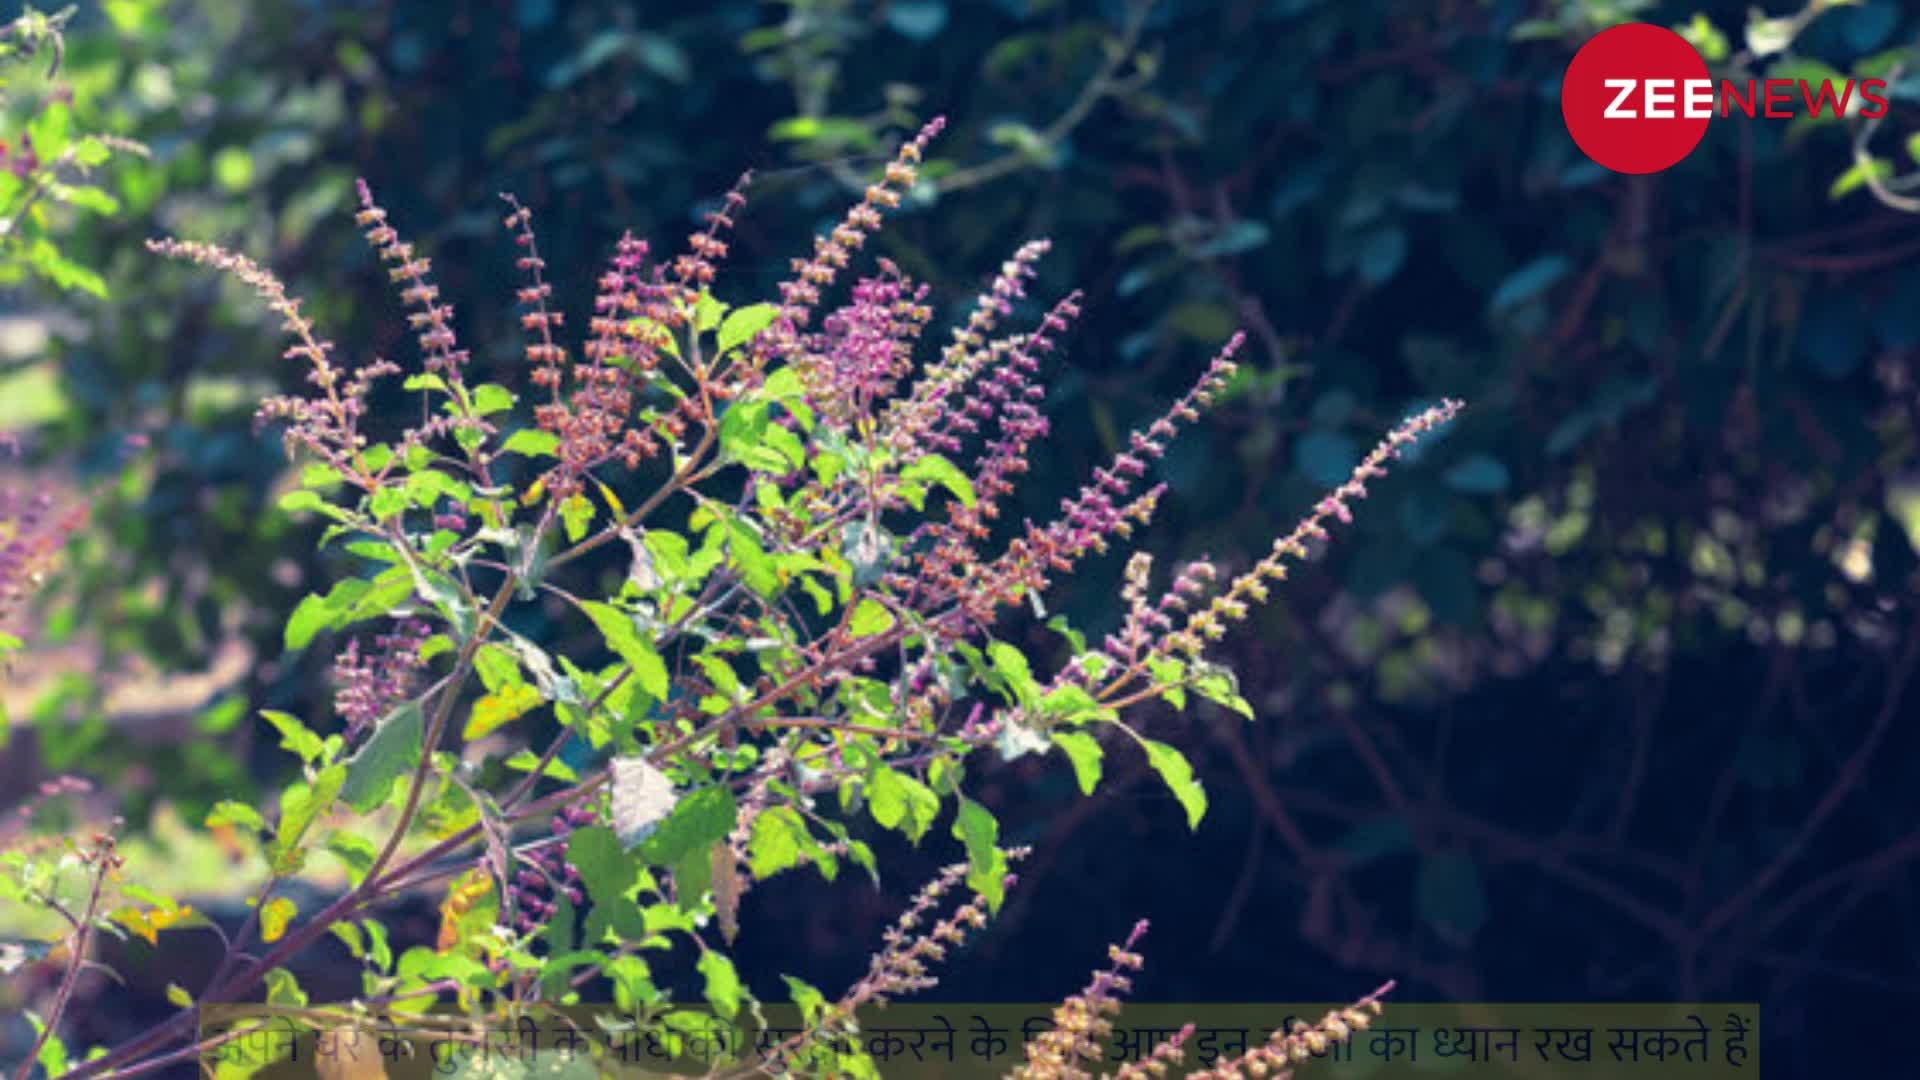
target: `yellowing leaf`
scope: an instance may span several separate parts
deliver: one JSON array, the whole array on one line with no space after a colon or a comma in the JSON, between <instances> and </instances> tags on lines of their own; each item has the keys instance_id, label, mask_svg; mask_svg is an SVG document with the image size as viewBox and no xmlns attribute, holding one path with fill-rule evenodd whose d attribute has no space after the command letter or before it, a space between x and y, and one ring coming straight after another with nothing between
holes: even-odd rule
<instances>
[{"instance_id":1,"label":"yellowing leaf","mask_svg":"<svg viewBox=\"0 0 1920 1080\"><path fill-rule=\"evenodd\" d=\"M595 482L603 498L616 520L626 518L626 511L622 502L608 486L596 480Z\"/></svg>"},{"instance_id":2,"label":"yellowing leaf","mask_svg":"<svg viewBox=\"0 0 1920 1080\"><path fill-rule=\"evenodd\" d=\"M463 729L463 739L470 741L481 738L503 725L516 719L541 705L542 699L537 689L529 684L522 683L504 686L497 692L485 695L476 702Z\"/></svg>"},{"instance_id":3,"label":"yellowing leaf","mask_svg":"<svg viewBox=\"0 0 1920 1080\"><path fill-rule=\"evenodd\" d=\"M120 909L112 913L111 917L131 932L144 939L151 945L157 945L157 936L159 932L184 923L194 916L193 909L188 904L175 907L131 908Z\"/></svg>"},{"instance_id":4,"label":"yellowing leaf","mask_svg":"<svg viewBox=\"0 0 1920 1080\"><path fill-rule=\"evenodd\" d=\"M447 896L441 906L441 922L436 944L436 951L446 952L456 947L462 939L462 924L478 903L493 891L493 880L484 871L472 870L450 884Z\"/></svg>"},{"instance_id":5,"label":"yellowing leaf","mask_svg":"<svg viewBox=\"0 0 1920 1080\"><path fill-rule=\"evenodd\" d=\"M297 914L297 907L293 901L284 897L277 897L266 904L260 911L260 924L262 941L271 943L279 940L284 934L293 917Z\"/></svg>"},{"instance_id":6,"label":"yellowing leaf","mask_svg":"<svg viewBox=\"0 0 1920 1080\"><path fill-rule=\"evenodd\" d=\"M595 514L595 508L592 502L576 492L562 503L560 512L565 530L569 540L577 543L583 538Z\"/></svg>"}]
</instances>

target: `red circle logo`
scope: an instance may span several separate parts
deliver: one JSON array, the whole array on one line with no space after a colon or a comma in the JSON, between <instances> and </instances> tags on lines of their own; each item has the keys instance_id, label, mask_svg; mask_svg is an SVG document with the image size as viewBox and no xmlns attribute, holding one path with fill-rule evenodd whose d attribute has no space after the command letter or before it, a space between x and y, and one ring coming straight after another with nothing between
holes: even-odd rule
<instances>
[{"instance_id":1,"label":"red circle logo","mask_svg":"<svg viewBox=\"0 0 1920 1080\"><path fill-rule=\"evenodd\" d=\"M1643 174L1661 171L1683 160L1704 137L1714 106L1714 89L1705 60L1684 38L1666 28L1638 23L1612 27L1592 37L1572 58L1564 76L1560 95L1564 121L1578 147L1598 164L1621 174Z\"/></svg>"}]
</instances>

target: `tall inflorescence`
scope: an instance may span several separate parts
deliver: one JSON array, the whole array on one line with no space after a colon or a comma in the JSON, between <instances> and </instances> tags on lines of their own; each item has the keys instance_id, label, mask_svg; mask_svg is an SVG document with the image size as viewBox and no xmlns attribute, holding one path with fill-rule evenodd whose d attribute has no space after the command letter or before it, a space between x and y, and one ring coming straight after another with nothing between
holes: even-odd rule
<instances>
[{"instance_id":1,"label":"tall inflorescence","mask_svg":"<svg viewBox=\"0 0 1920 1080\"><path fill-rule=\"evenodd\" d=\"M944 868L915 894L908 907L884 933L884 947L870 959L868 972L838 1000L828 1005L808 1030L790 1038L763 1058L764 1071L775 1076L806 1058L808 1047L847 1037L856 1031L856 1011L868 1006L881 1007L896 998L930 989L938 983L930 968L946 959L950 951L964 945L970 933L986 926L989 918L988 901L976 892L943 917L938 913L969 877L969 864L955 863ZM1026 858L1031 850L1022 846L1005 851L1009 862ZM1011 887L1015 876L1008 874L1004 885Z\"/></svg>"},{"instance_id":2,"label":"tall inflorescence","mask_svg":"<svg viewBox=\"0 0 1920 1080\"><path fill-rule=\"evenodd\" d=\"M256 416L261 422L285 421L288 447L305 449L344 474L361 474L356 458L367 442L358 429L374 379L398 371L391 363L374 362L353 373L344 372L332 359L333 343L319 337L312 321L301 312L299 300L290 296L278 277L249 258L215 245L164 238L147 241L147 248L157 254L225 271L257 294L283 321L283 329L294 339L284 352L285 358L303 363L307 367L306 380L319 391L319 396L277 395L264 399Z\"/></svg>"},{"instance_id":3,"label":"tall inflorescence","mask_svg":"<svg viewBox=\"0 0 1920 1080\"><path fill-rule=\"evenodd\" d=\"M30 492L9 487L0 487L0 620L6 619L13 609L40 587L47 567L60 547L79 524L83 512L78 506L61 510L55 497L45 490ZM18 448L11 436L0 434L0 456L17 453Z\"/></svg>"},{"instance_id":4,"label":"tall inflorescence","mask_svg":"<svg viewBox=\"0 0 1920 1080\"><path fill-rule=\"evenodd\" d=\"M928 287L911 282L891 261L881 259L879 274L860 279L853 287L850 301L823 318L820 333L805 335L807 363L821 374L816 403L826 421L842 431L859 419L874 417L876 406L890 397L899 381L911 370L914 344L932 314L925 302Z\"/></svg>"},{"instance_id":5,"label":"tall inflorescence","mask_svg":"<svg viewBox=\"0 0 1920 1080\"><path fill-rule=\"evenodd\" d=\"M1349 524L1352 520L1352 504L1366 497L1368 482L1386 474L1388 464L1435 429L1451 421L1463 407L1460 402L1448 399L1406 419L1375 447L1340 486L1323 497L1288 533L1275 540L1269 553L1248 571L1233 580L1224 591L1190 614L1183 625L1165 638L1167 651L1198 657L1208 643L1223 637L1229 625L1247 618L1250 604L1265 603L1269 594L1268 584L1285 580L1288 562L1304 561L1310 553L1310 546L1328 539L1328 523Z\"/></svg>"},{"instance_id":6,"label":"tall inflorescence","mask_svg":"<svg viewBox=\"0 0 1920 1080\"><path fill-rule=\"evenodd\" d=\"M453 325L453 307L443 301L438 287L431 279L431 260L404 241L388 221L387 211L377 204L365 179L355 180L360 207L355 216L367 242L387 267L390 282L400 287L401 302L411 309L407 318L422 354L424 369L445 383L457 406L451 415L430 417L404 434L407 445L422 445L431 437L464 429L475 435L489 434L492 429L475 411L463 377L471 355L460 347ZM389 362L376 361L356 374L363 380L397 374L398 368Z\"/></svg>"},{"instance_id":7,"label":"tall inflorescence","mask_svg":"<svg viewBox=\"0 0 1920 1080\"><path fill-rule=\"evenodd\" d=\"M522 308L521 323L529 338L524 352L531 368L529 382L547 391L550 399L534 408L537 425L554 436L558 463L545 476L546 487L558 498L578 493L586 474L617 455L632 468L654 451L641 430L629 428L635 372L649 373L654 365L651 347L630 348L628 325L636 321L642 287L639 275L648 255L646 244L625 235L599 285L590 337L579 363L556 341L555 332L563 326L563 314L550 306L551 291L528 210L510 195L501 195L512 210L503 220L521 251L516 264L528 279L517 294Z\"/></svg>"},{"instance_id":8,"label":"tall inflorescence","mask_svg":"<svg viewBox=\"0 0 1920 1080\"><path fill-rule=\"evenodd\" d=\"M1113 1018L1122 1010L1121 998L1131 991L1131 974L1144 966L1142 956L1135 950L1149 928L1146 920L1139 920L1122 944L1109 946L1109 967L1095 972L1087 986L1061 1003L1052 1013L1052 1027L1032 1039L1024 1049L1025 1064L1011 1074L1013 1080L1092 1080L1092 1067L1102 1061L1104 1041L1113 1033Z\"/></svg>"},{"instance_id":9,"label":"tall inflorescence","mask_svg":"<svg viewBox=\"0 0 1920 1080\"><path fill-rule=\"evenodd\" d=\"M1296 1020L1290 1028L1274 1030L1264 1044L1241 1055L1189 1074L1188 1080L1241 1080L1246 1077L1288 1078L1294 1068L1326 1056L1337 1047L1348 1042L1356 1033L1365 1031L1382 1011L1381 1000L1395 985L1389 982L1352 1006L1332 1011L1315 1024Z\"/></svg>"},{"instance_id":10,"label":"tall inflorescence","mask_svg":"<svg viewBox=\"0 0 1920 1080\"><path fill-rule=\"evenodd\" d=\"M777 357L798 363L802 382L814 401L832 398L825 381L831 377L807 351L804 332L825 291L882 222L885 211L898 207L903 193L915 184L927 144L944 128L944 118L934 118L901 147L880 178L867 188L862 198L826 236L815 237L814 252L809 258L794 258L791 263L792 277L779 286L780 306L767 332L756 342L756 368L764 370L767 361Z\"/></svg>"}]
</instances>

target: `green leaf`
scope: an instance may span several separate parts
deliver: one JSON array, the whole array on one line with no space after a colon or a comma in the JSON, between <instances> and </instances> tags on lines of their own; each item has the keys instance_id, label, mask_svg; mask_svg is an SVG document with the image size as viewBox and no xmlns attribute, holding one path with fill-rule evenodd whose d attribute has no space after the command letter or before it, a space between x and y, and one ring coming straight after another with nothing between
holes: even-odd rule
<instances>
[{"instance_id":1,"label":"green leaf","mask_svg":"<svg viewBox=\"0 0 1920 1080\"><path fill-rule=\"evenodd\" d=\"M631 857L624 851L613 831L605 826L595 825L576 830L569 836L567 846L567 862L576 868L589 895L597 903L608 902L624 896L636 884L638 868Z\"/></svg>"},{"instance_id":2,"label":"green leaf","mask_svg":"<svg viewBox=\"0 0 1920 1080\"><path fill-rule=\"evenodd\" d=\"M588 601L582 605L612 650L632 667L637 684L655 700L666 700L669 688L669 675L666 665L651 643L641 638L631 616L619 609L603 603Z\"/></svg>"},{"instance_id":3,"label":"green leaf","mask_svg":"<svg viewBox=\"0 0 1920 1080\"><path fill-rule=\"evenodd\" d=\"M1008 864L1004 853L997 848L999 823L984 805L961 797L953 831L954 836L963 841L968 853L969 870L967 879L969 886L986 899L991 911L997 912L1004 900L1005 880Z\"/></svg>"},{"instance_id":4,"label":"green leaf","mask_svg":"<svg viewBox=\"0 0 1920 1080\"><path fill-rule=\"evenodd\" d=\"M424 717L417 701L408 701L379 721L374 732L348 762L347 780L340 792L342 798L358 813L368 813L384 801L396 779L419 762L423 737Z\"/></svg>"},{"instance_id":5,"label":"green leaf","mask_svg":"<svg viewBox=\"0 0 1920 1080\"><path fill-rule=\"evenodd\" d=\"M556 456L559 443L558 437L553 433L535 428L527 428L516 432L505 441L501 448L502 452L519 454L525 456Z\"/></svg>"},{"instance_id":6,"label":"green leaf","mask_svg":"<svg viewBox=\"0 0 1920 1080\"><path fill-rule=\"evenodd\" d=\"M697 966L705 982L705 996L720 1016L730 1019L736 1015L741 1003L743 988L733 964L729 958L718 952L710 949L702 952Z\"/></svg>"},{"instance_id":7,"label":"green leaf","mask_svg":"<svg viewBox=\"0 0 1920 1080\"><path fill-rule=\"evenodd\" d=\"M476 650L473 661L473 666L487 692L496 692L503 688L522 684L519 663L512 650L501 644L491 642Z\"/></svg>"},{"instance_id":8,"label":"green leaf","mask_svg":"<svg viewBox=\"0 0 1920 1080\"><path fill-rule=\"evenodd\" d=\"M284 968L273 968L263 977L268 989L266 1004L270 1005L303 1007L310 1003L308 996L300 986L295 976Z\"/></svg>"},{"instance_id":9,"label":"green leaf","mask_svg":"<svg viewBox=\"0 0 1920 1080\"><path fill-rule=\"evenodd\" d=\"M722 414L719 435L720 445L725 456L757 471L771 473L785 473L794 467L796 452L800 460L804 460L804 450L790 432L770 421L768 402L761 400L744 400L733 405Z\"/></svg>"},{"instance_id":10,"label":"green leaf","mask_svg":"<svg viewBox=\"0 0 1920 1080\"><path fill-rule=\"evenodd\" d=\"M737 572L750 589L763 598L771 598L780 591L781 583L777 568L749 527L729 517L720 525L727 552L727 564Z\"/></svg>"},{"instance_id":11,"label":"green leaf","mask_svg":"<svg viewBox=\"0 0 1920 1080\"><path fill-rule=\"evenodd\" d=\"M1051 741L1065 752L1071 763L1083 794L1088 795L1093 793L1103 774L1103 752L1095 736L1082 732L1057 732L1051 735Z\"/></svg>"},{"instance_id":12,"label":"green leaf","mask_svg":"<svg viewBox=\"0 0 1920 1080\"><path fill-rule=\"evenodd\" d=\"M1035 709L1039 707L1039 687L1032 675L1030 665L1024 653L1008 643L996 641L989 643L987 650L995 672L1003 679L1011 697L1024 708Z\"/></svg>"},{"instance_id":13,"label":"green leaf","mask_svg":"<svg viewBox=\"0 0 1920 1080\"><path fill-rule=\"evenodd\" d=\"M908 465L900 474L903 481L913 482L936 483L946 487L965 507L972 508L976 503L976 493L969 479L953 462L937 454L927 454ZM920 509L922 504L916 503L915 509Z\"/></svg>"},{"instance_id":14,"label":"green leaf","mask_svg":"<svg viewBox=\"0 0 1920 1080\"><path fill-rule=\"evenodd\" d=\"M289 651L298 651L304 649L318 632L331 626L333 613L324 597L310 594L301 600L289 617L284 634L284 647Z\"/></svg>"},{"instance_id":15,"label":"green leaf","mask_svg":"<svg viewBox=\"0 0 1920 1080\"><path fill-rule=\"evenodd\" d=\"M311 490L297 489L282 496L278 504L281 511L289 513L312 512L321 514L335 521L346 521L351 519L348 514L325 500L321 495Z\"/></svg>"},{"instance_id":16,"label":"green leaf","mask_svg":"<svg viewBox=\"0 0 1920 1080\"><path fill-rule=\"evenodd\" d=\"M1837 200L1867 185L1870 180L1877 182L1891 178L1896 170L1891 160L1874 156L1864 156L1857 159L1852 166L1835 179L1829 190L1830 199Z\"/></svg>"},{"instance_id":17,"label":"green leaf","mask_svg":"<svg viewBox=\"0 0 1920 1080\"><path fill-rule=\"evenodd\" d=\"M557 1000L570 989L569 978L577 969L596 967L605 962L605 956L599 951L552 951L542 965L539 978L542 986L549 998Z\"/></svg>"},{"instance_id":18,"label":"green leaf","mask_svg":"<svg viewBox=\"0 0 1920 1080\"><path fill-rule=\"evenodd\" d=\"M506 388L497 384L488 383L475 387L473 391L473 410L476 415L483 416L511 409L514 403L514 395Z\"/></svg>"},{"instance_id":19,"label":"green leaf","mask_svg":"<svg viewBox=\"0 0 1920 1080\"><path fill-rule=\"evenodd\" d=\"M702 292L695 298L694 321L694 329L698 332L704 333L719 325L727 310L727 305L706 292Z\"/></svg>"},{"instance_id":20,"label":"green leaf","mask_svg":"<svg viewBox=\"0 0 1920 1080\"><path fill-rule=\"evenodd\" d=\"M48 1032L45 1022L36 1014L30 1011L25 1013L36 1034L46 1036L36 1059L50 1077L57 1078L69 1069L69 1056L65 1043L56 1033Z\"/></svg>"},{"instance_id":21,"label":"green leaf","mask_svg":"<svg viewBox=\"0 0 1920 1080\"><path fill-rule=\"evenodd\" d=\"M390 970L393 964L394 956L390 945L387 931L382 923L369 918L362 920L360 924L369 939L369 955L376 967L382 970Z\"/></svg>"},{"instance_id":22,"label":"green leaf","mask_svg":"<svg viewBox=\"0 0 1920 1080\"><path fill-rule=\"evenodd\" d=\"M718 332L717 345L721 354L748 343L772 323L778 312L777 306L770 303L757 303L736 309L727 315Z\"/></svg>"},{"instance_id":23,"label":"green leaf","mask_svg":"<svg viewBox=\"0 0 1920 1080\"><path fill-rule=\"evenodd\" d=\"M1101 703L1084 687L1073 684L1064 684L1048 692L1038 703L1043 716L1065 723L1077 725L1116 719L1119 714L1112 707Z\"/></svg>"},{"instance_id":24,"label":"green leaf","mask_svg":"<svg viewBox=\"0 0 1920 1080\"><path fill-rule=\"evenodd\" d=\"M596 513L596 508L593 502L577 492L561 502L560 512L567 537L570 542L579 542L585 535Z\"/></svg>"},{"instance_id":25,"label":"green leaf","mask_svg":"<svg viewBox=\"0 0 1920 1080\"><path fill-rule=\"evenodd\" d=\"M313 594L303 598L290 617L285 627L284 642L288 651L298 651L305 648L320 630L338 628L387 613L413 595L414 581L408 568L395 566L388 568L372 579L350 578L338 582L324 596ZM396 489L382 489L393 492L404 500L405 496Z\"/></svg>"},{"instance_id":26,"label":"green leaf","mask_svg":"<svg viewBox=\"0 0 1920 1080\"><path fill-rule=\"evenodd\" d=\"M325 744L323 739L290 714L273 710L262 710L261 716L275 727L282 737L281 747L301 756L303 762L310 764L325 753Z\"/></svg>"},{"instance_id":27,"label":"green leaf","mask_svg":"<svg viewBox=\"0 0 1920 1080\"><path fill-rule=\"evenodd\" d=\"M783 974L781 977L788 988L790 998L794 1005L800 1009L803 1022L810 1026L815 1025L827 1003L823 993L811 984L792 976Z\"/></svg>"},{"instance_id":28,"label":"green leaf","mask_svg":"<svg viewBox=\"0 0 1920 1080\"><path fill-rule=\"evenodd\" d=\"M1168 744L1142 738L1141 742L1151 764L1186 811L1190 829L1196 830L1207 809L1208 802L1203 786L1193 775L1191 765L1179 751Z\"/></svg>"},{"instance_id":29,"label":"green leaf","mask_svg":"<svg viewBox=\"0 0 1920 1080\"><path fill-rule=\"evenodd\" d=\"M756 816L752 825L748 847L748 866L754 878L762 880L799 865L805 860L804 849L812 844L805 822L796 810L788 806L776 806Z\"/></svg>"},{"instance_id":30,"label":"green leaf","mask_svg":"<svg viewBox=\"0 0 1920 1080\"><path fill-rule=\"evenodd\" d=\"M539 757L532 750L523 748L505 761L506 767L522 772L531 772L539 763ZM543 776L566 783L578 781L578 775L572 768L556 758L545 765Z\"/></svg>"},{"instance_id":31,"label":"green leaf","mask_svg":"<svg viewBox=\"0 0 1920 1080\"><path fill-rule=\"evenodd\" d=\"M280 805L280 819L276 830L275 851L276 862L291 855L314 820L332 805L338 795L347 776L347 768L341 764L334 764L320 771L311 785L303 782L294 782L282 791Z\"/></svg>"},{"instance_id":32,"label":"green leaf","mask_svg":"<svg viewBox=\"0 0 1920 1080\"><path fill-rule=\"evenodd\" d=\"M1231 669L1210 665L1195 664L1190 682L1194 689L1209 700L1233 711L1250 720L1256 719L1253 708L1238 691L1237 679Z\"/></svg>"},{"instance_id":33,"label":"green leaf","mask_svg":"<svg viewBox=\"0 0 1920 1080\"><path fill-rule=\"evenodd\" d=\"M210 828L222 825L236 826L257 832L266 830L266 822L256 809L249 805L231 800L218 801L206 818L204 824Z\"/></svg>"},{"instance_id":34,"label":"green leaf","mask_svg":"<svg viewBox=\"0 0 1920 1080\"><path fill-rule=\"evenodd\" d=\"M860 601L849 618L848 629L854 639L871 637L891 629L897 621L893 613L877 600L867 598Z\"/></svg>"},{"instance_id":35,"label":"green leaf","mask_svg":"<svg viewBox=\"0 0 1920 1080\"><path fill-rule=\"evenodd\" d=\"M373 841L359 834L337 829L326 838L325 847L328 852L338 859L348 868L350 881L356 885L372 867L378 853Z\"/></svg>"},{"instance_id":36,"label":"green leaf","mask_svg":"<svg viewBox=\"0 0 1920 1080\"><path fill-rule=\"evenodd\" d=\"M923 783L905 774L882 765L877 768L868 785L869 810L875 821L884 827L901 831L917 844L931 826L939 811L940 798Z\"/></svg>"},{"instance_id":37,"label":"green leaf","mask_svg":"<svg viewBox=\"0 0 1920 1080\"><path fill-rule=\"evenodd\" d=\"M683 797L659 827L640 844L639 851L643 858L656 865L673 866L693 856L704 857L712 845L727 838L735 826L737 809L731 789L723 784L713 784L694 791Z\"/></svg>"}]
</instances>

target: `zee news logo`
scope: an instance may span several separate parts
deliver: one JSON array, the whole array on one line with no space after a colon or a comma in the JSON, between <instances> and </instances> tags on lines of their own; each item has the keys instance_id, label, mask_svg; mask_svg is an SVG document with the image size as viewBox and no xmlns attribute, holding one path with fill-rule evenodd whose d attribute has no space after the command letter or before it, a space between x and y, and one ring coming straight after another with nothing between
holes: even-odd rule
<instances>
[{"instance_id":1,"label":"zee news logo","mask_svg":"<svg viewBox=\"0 0 1920 1080\"><path fill-rule=\"evenodd\" d=\"M1589 40L1570 61L1561 86L1562 113L1573 140L1594 162L1621 174L1645 174L1664 170L1684 159L1697 146L1714 116L1778 120L1804 115L1883 117L1888 113L1887 82L1882 79L1809 81L1782 79L1736 81L1711 79L1704 59L1683 37L1669 30L1646 24L1628 24L1607 29Z\"/></svg>"}]
</instances>

